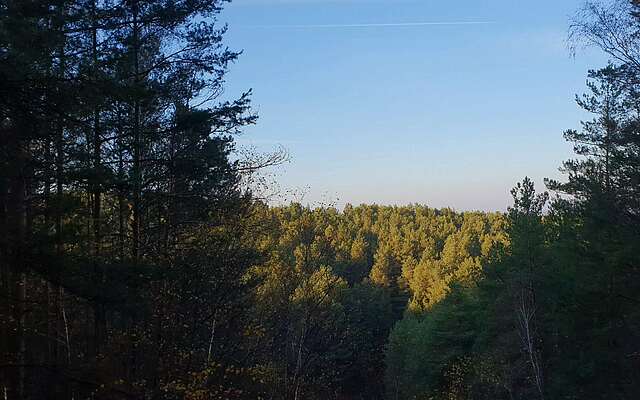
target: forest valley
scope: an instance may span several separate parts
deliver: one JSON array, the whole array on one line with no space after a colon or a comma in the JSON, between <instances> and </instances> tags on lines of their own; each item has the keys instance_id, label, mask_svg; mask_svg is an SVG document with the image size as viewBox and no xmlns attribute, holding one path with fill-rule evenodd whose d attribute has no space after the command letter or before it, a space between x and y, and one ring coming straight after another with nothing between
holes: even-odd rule
<instances>
[{"instance_id":1,"label":"forest valley","mask_svg":"<svg viewBox=\"0 0 640 400\"><path fill-rule=\"evenodd\" d=\"M528 177L513 188L513 205L501 213L465 212L414 205L399 207L371 205L311 208L296 204L270 207L250 185L264 168L284 161L284 153L241 155L233 137L257 118L250 109L250 91L231 101L222 100L225 73L240 54L222 44L226 27L217 23L223 0L1 0L0 5L0 399L391 399L640 399L640 5L624 0L587 4L570 28L572 44L597 46L611 58L611 64L589 72L586 93L576 103L594 117L564 134L577 154L561 167L566 180L545 182L551 194L536 190Z\"/></svg>"}]
</instances>

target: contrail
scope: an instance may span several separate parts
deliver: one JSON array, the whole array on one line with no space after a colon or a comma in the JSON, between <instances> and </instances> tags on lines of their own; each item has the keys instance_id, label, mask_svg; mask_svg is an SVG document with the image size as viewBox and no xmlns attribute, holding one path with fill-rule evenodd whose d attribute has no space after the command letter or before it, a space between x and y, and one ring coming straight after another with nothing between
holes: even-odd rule
<instances>
[{"instance_id":1,"label":"contrail","mask_svg":"<svg viewBox=\"0 0 640 400\"><path fill-rule=\"evenodd\" d=\"M365 28L388 27L409 27L432 26L439 26L472 25L486 25L493 24L496 22L490 21L442 21L438 22L417 22L395 23L367 23L345 24L317 24L295 25L245 25L244 28L273 29L315 29L338 28Z\"/></svg>"}]
</instances>

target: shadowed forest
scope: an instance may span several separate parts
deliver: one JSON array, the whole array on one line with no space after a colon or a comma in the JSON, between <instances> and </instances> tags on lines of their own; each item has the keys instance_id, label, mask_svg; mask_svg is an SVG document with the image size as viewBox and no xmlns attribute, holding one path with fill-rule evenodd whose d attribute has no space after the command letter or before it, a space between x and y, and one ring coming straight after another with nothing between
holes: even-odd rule
<instances>
[{"instance_id":1,"label":"shadowed forest","mask_svg":"<svg viewBox=\"0 0 640 400\"><path fill-rule=\"evenodd\" d=\"M574 51L584 46L599 48L612 61L586 72L587 85L575 101L589 117L563 133L576 155L560 166L564 178L537 189L527 177L511 189L513 204L502 213L466 212L422 206L347 205L343 208L269 204L255 187L264 171L287 160L286 152L267 154L242 152L235 139L245 127L259 122L251 107L251 90L230 101L224 97L225 75L233 63L242 61L241 53L225 46L226 26L218 22L225 0L0 0L0 399L269 399L273 400L440 399L640 399L640 3L624 0L587 3L567 28Z\"/></svg>"}]
</instances>

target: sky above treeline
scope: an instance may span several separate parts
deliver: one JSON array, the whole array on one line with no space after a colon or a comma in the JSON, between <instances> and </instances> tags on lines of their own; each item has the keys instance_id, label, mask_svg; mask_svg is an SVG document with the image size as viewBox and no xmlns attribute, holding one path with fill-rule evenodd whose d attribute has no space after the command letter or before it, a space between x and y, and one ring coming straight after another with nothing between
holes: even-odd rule
<instances>
[{"instance_id":1,"label":"sky above treeline","mask_svg":"<svg viewBox=\"0 0 640 400\"><path fill-rule=\"evenodd\" d=\"M584 1L580 0L467 0L454 2L438 0L236 0L228 5L219 19L228 23L227 45L244 52L229 74L226 96L234 96L251 87L259 121L238 138L239 144L267 152L281 145L290 152L291 161L273 171L282 195L280 201L297 200L309 205L359 203L398 204L418 203L461 210L504 210L510 203L509 189L526 175L532 177L541 190L543 177L559 178L558 166L571 155L571 146L563 141L562 131L579 127L579 121L586 117L575 104L575 95L584 91L587 70L606 65L606 57L595 50L582 49L573 57L567 48L567 33L570 21Z\"/></svg>"}]
</instances>

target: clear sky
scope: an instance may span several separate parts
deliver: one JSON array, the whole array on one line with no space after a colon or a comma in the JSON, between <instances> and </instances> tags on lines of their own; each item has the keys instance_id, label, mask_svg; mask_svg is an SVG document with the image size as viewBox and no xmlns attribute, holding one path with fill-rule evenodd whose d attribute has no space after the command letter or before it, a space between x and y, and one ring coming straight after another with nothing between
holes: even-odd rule
<instances>
[{"instance_id":1,"label":"clear sky","mask_svg":"<svg viewBox=\"0 0 640 400\"><path fill-rule=\"evenodd\" d=\"M558 177L557 168L572 152L561 136L564 129L577 127L584 116L574 103L574 95L584 90L587 69L604 65L607 59L595 50L583 51L571 58L566 43L569 19L582 4L582 0L457 0L236 0L222 13L221 20L229 23L228 46L245 51L228 76L227 94L231 96L251 87L254 92L253 101L260 120L239 138L239 142L265 152L280 144L290 150L291 162L278 169L276 178L282 190L304 191L303 204L335 203L424 204L436 207L448 206L460 210L504 210L510 202L509 189L526 174L541 185L543 177Z\"/></svg>"}]
</instances>

